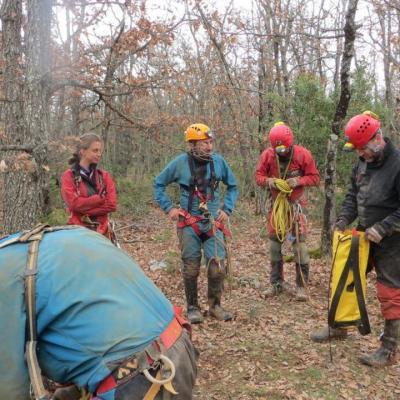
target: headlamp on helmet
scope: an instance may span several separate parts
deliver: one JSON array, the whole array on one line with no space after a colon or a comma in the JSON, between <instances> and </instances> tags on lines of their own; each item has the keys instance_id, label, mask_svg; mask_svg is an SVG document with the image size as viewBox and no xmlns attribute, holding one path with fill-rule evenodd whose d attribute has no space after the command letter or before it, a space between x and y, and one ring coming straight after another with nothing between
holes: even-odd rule
<instances>
[{"instance_id":1,"label":"headlamp on helmet","mask_svg":"<svg viewBox=\"0 0 400 400\"><path fill-rule=\"evenodd\" d=\"M275 123L271 129L269 133L269 140L272 146L278 154L285 154L289 148L293 145L293 133L289 126L287 126L284 122L278 121L280 122Z\"/></svg>"},{"instance_id":2,"label":"headlamp on helmet","mask_svg":"<svg viewBox=\"0 0 400 400\"><path fill-rule=\"evenodd\" d=\"M350 148L351 145L356 149L361 149L366 146L369 141L373 139L375 135L379 132L381 124L378 115L370 111L366 111L361 114L355 116L350 119L346 125L344 131L345 137L347 141L345 147Z\"/></svg>"},{"instance_id":3,"label":"headlamp on helmet","mask_svg":"<svg viewBox=\"0 0 400 400\"><path fill-rule=\"evenodd\" d=\"M198 123L190 125L186 130L185 133L185 142L194 141L212 139L216 138L214 132L210 130L210 129L207 125L199 123Z\"/></svg>"}]
</instances>

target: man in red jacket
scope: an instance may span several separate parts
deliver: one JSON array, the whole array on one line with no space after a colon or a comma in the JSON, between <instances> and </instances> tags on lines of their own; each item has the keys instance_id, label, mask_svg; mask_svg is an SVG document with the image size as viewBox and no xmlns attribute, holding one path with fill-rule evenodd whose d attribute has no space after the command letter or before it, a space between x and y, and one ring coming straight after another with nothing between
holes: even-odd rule
<instances>
[{"instance_id":1,"label":"man in red jacket","mask_svg":"<svg viewBox=\"0 0 400 400\"><path fill-rule=\"evenodd\" d=\"M93 133L88 133L81 136L75 152L69 162L71 166L62 176L61 181L61 194L70 214L68 224L81 225L105 235L111 239L111 232L109 228L109 221L108 214L116 210L117 199L115 186L110 174L106 171L96 167L101 158L103 144L99 136Z\"/></svg>"},{"instance_id":2,"label":"man in red jacket","mask_svg":"<svg viewBox=\"0 0 400 400\"><path fill-rule=\"evenodd\" d=\"M293 227L289 233L289 238L292 243L296 261L296 296L298 300L305 301L307 297L303 286L308 282L309 274L309 256L305 241L305 217L301 209L305 205L304 186L315 186L319 184L320 177L313 158L309 150L299 145L293 145L293 133L290 127L282 122L277 122L269 133L270 147L263 151L259 159L255 176L257 185L268 188L271 192L273 202L275 202L279 193L278 179L285 180L289 190L288 196L289 206L291 210L288 214L292 216ZM268 233L270 241L271 272L270 279L271 287L264 293L268 297L276 295L289 288L288 284L284 280L283 272L282 243L285 237L281 238L277 235L276 226L273 222L275 218L272 207L269 211Z\"/></svg>"}]
</instances>

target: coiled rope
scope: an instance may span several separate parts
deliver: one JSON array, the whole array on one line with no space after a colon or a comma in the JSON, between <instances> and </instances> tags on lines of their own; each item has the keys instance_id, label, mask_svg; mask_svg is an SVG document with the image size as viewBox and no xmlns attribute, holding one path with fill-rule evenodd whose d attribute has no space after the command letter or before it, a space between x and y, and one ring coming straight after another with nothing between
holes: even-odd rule
<instances>
[{"instance_id":1,"label":"coiled rope","mask_svg":"<svg viewBox=\"0 0 400 400\"><path fill-rule=\"evenodd\" d=\"M275 231L276 235L278 239L281 243L285 240L287 233L291 231L293 227L294 216L292 207L288 199L293 190L289 185L284 179L277 178L274 182L276 188L279 192L273 204L271 216L271 224Z\"/></svg>"}]
</instances>

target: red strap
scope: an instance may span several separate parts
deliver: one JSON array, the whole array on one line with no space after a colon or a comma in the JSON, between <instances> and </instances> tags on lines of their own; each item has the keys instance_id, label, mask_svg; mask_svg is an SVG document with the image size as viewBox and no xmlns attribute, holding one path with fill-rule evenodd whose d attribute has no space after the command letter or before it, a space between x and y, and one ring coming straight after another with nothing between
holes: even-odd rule
<instances>
[{"instance_id":1,"label":"red strap","mask_svg":"<svg viewBox=\"0 0 400 400\"><path fill-rule=\"evenodd\" d=\"M201 233L197 223L205 218L202 216L194 216L185 210L180 208L179 213L185 219L178 220L177 225L178 228L184 228L190 225L196 234L196 235L200 236L202 232ZM231 236L230 232L228 228L226 228L224 224L218 221L214 221L215 227L221 231L222 231L225 236ZM213 230L211 228L206 234L210 237L214 236Z\"/></svg>"},{"instance_id":2,"label":"red strap","mask_svg":"<svg viewBox=\"0 0 400 400\"><path fill-rule=\"evenodd\" d=\"M97 388L96 393L96 394L100 394L108 391L111 390L117 386L116 382L111 373L110 375L105 378L100 384Z\"/></svg>"}]
</instances>

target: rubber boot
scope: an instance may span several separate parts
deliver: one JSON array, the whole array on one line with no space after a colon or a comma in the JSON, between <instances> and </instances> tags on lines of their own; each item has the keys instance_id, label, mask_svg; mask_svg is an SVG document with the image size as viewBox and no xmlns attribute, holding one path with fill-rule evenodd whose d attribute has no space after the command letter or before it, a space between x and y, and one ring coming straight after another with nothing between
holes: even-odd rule
<instances>
[{"instance_id":1,"label":"rubber boot","mask_svg":"<svg viewBox=\"0 0 400 400\"><path fill-rule=\"evenodd\" d=\"M271 261L271 269L270 282L271 286L263 293L266 299L267 298L276 296L285 291L290 291L290 285L285 282L283 278L283 261Z\"/></svg>"},{"instance_id":2,"label":"rubber boot","mask_svg":"<svg viewBox=\"0 0 400 400\"><path fill-rule=\"evenodd\" d=\"M310 334L310 338L312 341L320 343L328 341L330 339L346 339L347 335L347 330L345 329L331 328L327 326L323 327L314 331Z\"/></svg>"},{"instance_id":3,"label":"rubber boot","mask_svg":"<svg viewBox=\"0 0 400 400\"><path fill-rule=\"evenodd\" d=\"M308 297L304 286L308 284L309 272L309 264L300 264L296 263L296 299L299 301L307 301Z\"/></svg>"},{"instance_id":4,"label":"rubber boot","mask_svg":"<svg viewBox=\"0 0 400 400\"><path fill-rule=\"evenodd\" d=\"M221 306L221 300L224 287L225 269L222 261L219 263L213 260L209 263L208 272L208 295L209 315L221 321L228 321L232 319L233 315L228 311Z\"/></svg>"},{"instance_id":5,"label":"rubber boot","mask_svg":"<svg viewBox=\"0 0 400 400\"><path fill-rule=\"evenodd\" d=\"M383 335L381 339L381 347L373 353L366 355L360 356L360 362L366 365L379 368L394 364L396 360L396 353L397 347L400 337L400 320L385 320L385 324L384 331Z\"/></svg>"},{"instance_id":6,"label":"rubber boot","mask_svg":"<svg viewBox=\"0 0 400 400\"><path fill-rule=\"evenodd\" d=\"M185 277L184 279L185 293L187 301L187 317L190 323L194 324L198 324L203 322L203 317L201 313L198 305L197 292L197 277Z\"/></svg>"}]
</instances>

